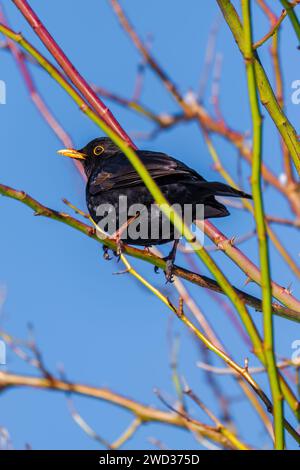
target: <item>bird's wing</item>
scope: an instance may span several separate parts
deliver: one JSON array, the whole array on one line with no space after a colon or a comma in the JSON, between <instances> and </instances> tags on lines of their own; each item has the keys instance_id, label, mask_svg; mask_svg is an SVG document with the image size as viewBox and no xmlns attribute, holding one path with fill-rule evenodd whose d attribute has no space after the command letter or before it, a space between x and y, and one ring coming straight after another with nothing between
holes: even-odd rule
<instances>
[{"instance_id":1,"label":"bird's wing","mask_svg":"<svg viewBox=\"0 0 300 470\"><path fill-rule=\"evenodd\" d=\"M142 180L124 154L118 153L112 157L108 158L103 166L102 170L93 177L91 179L89 186L90 193L94 194L112 189L120 189L143 184ZM137 151L138 155L153 179L158 180L162 178L168 177L168 182L187 176L191 179L201 181L205 181L198 173L191 169L181 162L163 153L147 151Z\"/></svg>"}]
</instances>

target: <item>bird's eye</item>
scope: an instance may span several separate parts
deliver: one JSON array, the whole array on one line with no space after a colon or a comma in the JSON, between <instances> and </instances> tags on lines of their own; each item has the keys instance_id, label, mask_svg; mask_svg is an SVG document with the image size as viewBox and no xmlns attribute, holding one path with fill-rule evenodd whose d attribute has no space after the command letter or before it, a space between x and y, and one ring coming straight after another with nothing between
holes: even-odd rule
<instances>
[{"instance_id":1,"label":"bird's eye","mask_svg":"<svg viewBox=\"0 0 300 470\"><path fill-rule=\"evenodd\" d=\"M99 146L96 146L93 150L94 155L98 156L102 154L104 151L104 147L101 146L101 145L97 145Z\"/></svg>"}]
</instances>

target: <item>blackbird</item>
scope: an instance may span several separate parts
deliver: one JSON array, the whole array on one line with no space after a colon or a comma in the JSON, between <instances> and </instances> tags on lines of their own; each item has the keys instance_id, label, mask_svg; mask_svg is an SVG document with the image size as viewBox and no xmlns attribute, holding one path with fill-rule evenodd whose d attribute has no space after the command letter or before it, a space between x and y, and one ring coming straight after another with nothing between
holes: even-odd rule
<instances>
[{"instance_id":1,"label":"blackbird","mask_svg":"<svg viewBox=\"0 0 300 470\"><path fill-rule=\"evenodd\" d=\"M80 150L66 149L60 150L58 153L81 161L87 178L86 195L87 207L92 218L98 225L106 221L104 229L109 235L130 244L148 247L174 241L174 245L169 256L165 258L167 262L166 276L169 281L172 277L172 267L174 262L179 235L155 204L153 198L140 177L125 155L110 138L95 138ZM164 153L151 151L137 150L137 154L169 203L175 207L183 208L187 207L191 209L190 224L196 219L196 208L198 204L203 208L202 218L215 218L228 216L229 212L225 206L215 199L215 196L238 197L252 199L251 195L233 188L221 182L208 182L194 170L178 160ZM130 213L128 209L133 206L138 209ZM152 230L155 225L156 229L154 238ZM143 225L143 231L137 228Z\"/></svg>"}]
</instances>

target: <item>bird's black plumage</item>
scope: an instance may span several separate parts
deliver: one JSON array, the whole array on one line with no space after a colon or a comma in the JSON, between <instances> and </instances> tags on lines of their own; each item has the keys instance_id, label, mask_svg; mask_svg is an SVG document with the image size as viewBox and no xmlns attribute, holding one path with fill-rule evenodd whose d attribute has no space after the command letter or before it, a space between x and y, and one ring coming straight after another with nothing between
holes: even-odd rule
<instances>
[{"instance_id":1,"label":"bird's black plumage","mask_svg":"<svg viewBox=\"0 0 300 470\"><path fill-rule=\"evenodd\" d=\"M78 151L83 157L82 161L88 180L86 188L86 197L88 209L94 221L99 224L104 215L99 213L98 208L105 203L116 208L117 229L120 228L119 196L127 196L127 208L134 204L141 204L149 209L154 203L153 199L140 177L126 157L114 143L109 138L98 138L90 142L82 149ZM190 168L180 161L164 153L149 151L136 151L137 154L161 190L166 199L171 205L178 204L182 207L186 204L193 205L193 209L198 204L204 204L204 218L212 218L229 216L229 212L225 206L215 199L216 196L251 198L250 195L219 182L208 182L194 170ZM170 234L166 239L161 236L154 239L150 236L133 239L129 236L123 238L124 242L137 245L149 246L168 242L174 239L174 231L172 227ZM150 234L154 216L158 218L157 213L153 216L147 215L147 222Z\"/></svg>"}]
</instances>

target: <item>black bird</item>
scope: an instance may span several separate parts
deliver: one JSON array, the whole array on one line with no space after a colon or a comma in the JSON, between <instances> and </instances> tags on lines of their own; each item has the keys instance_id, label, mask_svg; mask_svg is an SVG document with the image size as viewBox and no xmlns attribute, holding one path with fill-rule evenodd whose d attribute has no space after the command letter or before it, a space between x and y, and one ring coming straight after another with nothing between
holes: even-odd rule
<instances>
[{"instance_id":1,"label":"black bird","mask_svg":"<svg viewBox=\"0 0 300 470\"><path fill-rule=\"evenodd\" d=\"M147 247L169 242L175 240L174 246L170 254L167 258L167 279L170 280L179 236L167 219L157 208L149 191L127 158L110 138L95 138L80 150L67 149L61 150L58 153L81 161L87 178L86 193L87 207L92 218L98 224L107 220L109 212L111 224L107 223L104 229L110 236L114 236L129 244L138 245ZM203 219L229 216L229 212L225 206L215 199L216 196L251 198L249 194L235 189L221 182L208 182L194 170L172 157L164 153L151 151L137 150L137 154L169 203L181 208L187 207L192 208L192 213L190 223L196 218L196 205L204 205ZM128 213L128 208L136 204L140 205L135 212ZM154 227L159 227L154 238L150 230ZM127 197L127 207L121 207L120 196L124 202ZM104 211L106 206L111 208Z\"/></svg>"}]
</instances>

